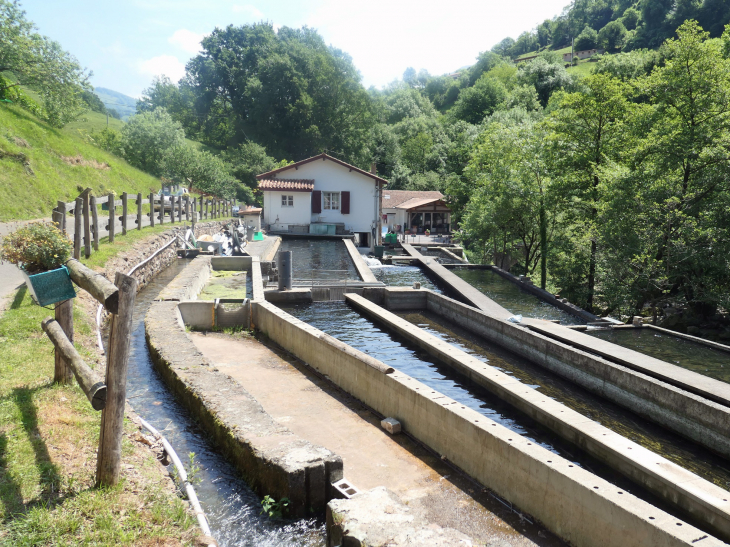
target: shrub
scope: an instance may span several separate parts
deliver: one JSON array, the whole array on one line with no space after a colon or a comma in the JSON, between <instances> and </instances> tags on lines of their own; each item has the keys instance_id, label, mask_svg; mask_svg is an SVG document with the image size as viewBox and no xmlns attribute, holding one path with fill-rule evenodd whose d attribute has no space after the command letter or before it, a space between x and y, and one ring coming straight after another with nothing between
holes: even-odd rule
<instances>
[{"instance_id":1,"label":"shrub","mask_svg":"<svg viewBox=\"0 0 730 547\"><path fill-rule=\"evenodd\" d=\"M66 262L71 256L73 245L66 235L53 224L37 222L28 224L5 237L0 250L0 259L22 267L29 275L58 268Z\"/></svg>"}]
</instances>

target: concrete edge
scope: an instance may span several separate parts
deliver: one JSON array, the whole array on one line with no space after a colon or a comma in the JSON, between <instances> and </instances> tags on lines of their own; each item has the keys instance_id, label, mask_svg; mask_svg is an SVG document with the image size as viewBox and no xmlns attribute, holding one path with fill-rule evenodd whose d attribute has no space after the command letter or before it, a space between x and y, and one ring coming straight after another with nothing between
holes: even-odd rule
<instances>
[{"instance_id":1,"label":"concrete edge","mask_svg":"<svg viewBox=\"0 0 730 547\"><path fill-rule=\"evenodd\" d=\"M665 334L690 341L721 351L730 353L730 346L717 342L678 332L651 324L644 324L641 328L647 328L661 332Z\"/></svg>"},{"instance_id":2,"label":"concrete edge","mask_svg":"<svg viewBox=\"0 0 730 547\"><path fill-rule=\"evenodd\" d=\"M255 301L259 301L264 300L264 288L260 261L258 257L253 257L251 266L252 284L253 293L252 298Z\"/></svg>"},{"instance_id":3,"label":"concrete edge","mask_svg":"<svg viewBox=\"0 0 730 547\"><path fill-rule=\"evenodd\" d=\"M720 541L627 493L485 417L398 371L385 375L363 361L364 354L353 349L346 351L327 340L327 335L266 302L254 302L251 309L257 327L274 342L326 376L337 385L381 414L397 418L412 435L453 462L472 477L536 517L552 531L574 545L614 547L695 545L700 538L704 546L725 545Z\"/></svg>"},{"instance_id":4,"label":"concrete edge","mask_svg":"<svg viewBox=\"0 0 730 547\"><path fill-rule=\"evenodd\" d=\"M597 355L563 343L522 326L497 318L445 296L427 291L427 309L449 320L471 332L503 347L589 390L671 430L725 457L730 457L730 410L719 404Z\"/></svg>"},{"instance_id":5,"label":"concrete edge","mask_svg":"<svg viewBox=\"0 0 730 547\"><path fill-rule=\"evenodd\" d=\"M282 238L278 236L274 236L276 240L275 241L271 248L264 257L260 257L261 261L273 261L280 246L282 241Z\"/></svg>"},{"instance_id":6,"label":"concrete edge","mask_svg":"<svg viewBox=\"0 0 730 547\"><path fill-rule=\"evenodd\" d=\"M158 295L157 300L168 301L194 300L204 287L206 282L210 279L212 270L211 260L212 256L198 256L163 289Z\"/></svg>"},{"instance_id":7,"label":"concrete edge","mask_svg":"<svg viewBox=\"0 0 730 547\"><path fill-rule=\"evenodd\" d=\"M348 252L362 281L366 283L378 283L378 281L358 251L351 239L344 239L343 241Z\"/></svg>"},{"instance_id":8,"label":"concrete edge","mask_svg":"<svg viewBox=\"0 0 730 547\"><path fill-rule=\"evenodd\" d=\"M616 433L560 403L546 397L532 388L412 324L361 296L348 294L345 300L356 309L410 341L430 355L491 392L498 397L598 459L698 521L702 522L721 538L730 539L730 493L659 455Z\"/></svg>"},{"instance_id":9,"label":"concrete edge","mask_svg":"<svg viewBox=\"0 0 730 547\"><path fill-rule=\"evenodd\" d=\"M237 467L251 487L260 495L270 495L276 499L289 498L294 514L299 516L324 510L328 501L336 496L331 485L343 477L343 465L340 457L324 448L302 440L269 416L255 399L237 382L227 375L219 371L200 353L184 331L177 301L153 302L145 318L145 333L153 363L174 395L200 422L202 427L229 460Z\"/></svg>"}]
</instances>

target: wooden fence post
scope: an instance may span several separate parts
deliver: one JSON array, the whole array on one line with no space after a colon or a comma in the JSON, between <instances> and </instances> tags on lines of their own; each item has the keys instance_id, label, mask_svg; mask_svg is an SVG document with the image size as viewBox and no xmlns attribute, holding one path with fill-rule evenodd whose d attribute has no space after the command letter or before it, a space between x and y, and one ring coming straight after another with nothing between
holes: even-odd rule
<instances>
[{"instance_id":1,"label":"wooden fence post","mask_svg":"<svg viewBox=\"0 0 730 547\"><path fill-rule=\"evenodd\" d=\"M171 223L175 223L176 211L176 205L177 201L175 196L171 196L169 197L170 203L170 219Z\"/></svg>"},{"instance_id":2,"label":"wooden fence post","mask_svg":"<svg viewBox=\"0 0 730 547\"><path fill-rule=\"evenodd\" d=\"M203 201L201 207L201 209L204 209L204 217L202 217L206 220L208 220L208 202L207 198L201 198Z\"/></svg>"},{"instance_id":3,"label":"wooden fence post","mask_svg":"<svg viewBox=\"0 0 730 547\"><path fill-rule=\"evenodd\" d=\"M69 340L72 344L74 336L73 328L73 300L69 299L56 305L54 315L55 319L61 327ZM68 362L63 357L57 349L54 353L55 366L54 364L54 382L62 384L70 384L73 379L73 372Z\"/></svg>"},{"instance_id":4,"label":"wooden fence post","mask_svg":"<svg viewBox=\"0 0 730 547\"><path fill-rule=\"evenodd\" d=\"M137 197L137 230L141 230L142 228L142 221L143 217L142 210L142 194L138 192Z\"/></svg>"},{"instance_id":5,"label":"wooden fence post","mask_svg":"<svg viewBox=\"0 0 730 547\"><path fill-rule=\"evenodd\" d=\"M186 222L190 222L190 210L191 206L189 197L185 195L185 218Z\"/></svg>"},{"instance_id":6,"label":"wooden fence post","mask_svg":"<svg viewBox=\"0 0 730 547\"><path fill-rule=\"evenodd\" d=\"M57 203L57 208L60 215L59 229L66 233L66 206L65 202L59 201Z\"/></svg>"},{"instance_id":7,"label":"wooden fence post","mask_svg":"<svg viewBox=\"0 0 730 547\"><path fill-rule=\"evenodd\" d=\"M150 210L149 214L150 220L150 227L154 227L155 223L154 216L154 193L150 193L149 198L149 202Z\"/></svg>"},{"instance_id":8,"label":"wooden fence post","mask_svg":"<svg viewBox=\"0 0 730 547\"><path fill-rule=\"evenodd\" d=\"M164 196L160 194L159 201L159 208L160 206L159 215L160 225L164 224L165 205Z\"/></svg>"},{"instance_id":9,"label":"wooden fence post","mask_svg":"<svg viewBox=\"0 0 730 547\"><path fill-rule=\"evenodd\" d=\"M112 315L108 353L106 377L107 394L106 405L102 412L96 479L97 486L111 486L118 483L121 463L123 425L126 397L126 387L130 340L134 304L138 283L134 278L117 272L115 278L115 284L119 289L119 303L118 314Z\"/></svg>"},{"instance_id":10,"label":"wooden fence post","mask_svg":"<svg viewBox=\"0 0 730 547\"><path fill-rule=\"evenodd\" d=\"M79 259L80 257L81 241L83 237L83 198L76 198L75 202L74 215L74 258Z\"/></svg>"},{"instance_id":11,"label":"wooden fence post","mask_svg":"<svg viewBox=\"0 0 730 547\"><path fill-rule=\"evenodd\" d=\"M177 200L178 206L178 222L182 222L182 200L183 202L182 196L178 196Z\"/></svg>"},{"instance_id":12,"label":"wooden fence post","mask_svg":"<svg viewBox=\"0 0 730 547\"><path fill-rule=\"evenodd\" d=\"M110 243L114 242L115 228L115 196L112 192L108 196L109 223L108 228L108 240Z\"/></svg>"},{"instance_id":13,"label":"wooden fence post","mask_svg":"<svg viewBox=\"0 0 730 547\"><path fill-rule=\"evenodd\" d=\"M87 188L82 194L83 198L83 216L84 250L84 254L85 258L89 258L91 255L91 237L90 214L90 195L91 189Z\"/></svg>"},{"instance_id":14,"label":"wooden fence post","mask_svg":"<svg viewBox=\"0 0 730 547\"><path fill-rule=\"evenodd\" d=\"M121 221L122 225L122 235L126 235L127 231L127 225L128 203L128 196L127 192L122 192L122 217Z\"/></svg>"},{"instance_id":15,"label":"wooden fence post","mask_svg":"<svg viewBox=\"0 0 730 547\"><path fill-rule=\"evenodd\" d=\"M100 228L98 218L98 213L96 200L96 196L91 196L90 199L91 219L93 235L93 248L95 251L99 251L99 234Z\"/></svg>"}]
</instances>

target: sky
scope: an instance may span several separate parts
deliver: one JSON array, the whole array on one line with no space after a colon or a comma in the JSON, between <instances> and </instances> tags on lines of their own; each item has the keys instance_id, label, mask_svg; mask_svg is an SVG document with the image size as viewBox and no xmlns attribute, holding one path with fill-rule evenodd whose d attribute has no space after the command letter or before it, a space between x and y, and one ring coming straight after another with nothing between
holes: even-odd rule
<instances>
[{"instance_id":1,"label":"sky","mask_svg":"<svg viewBox=\"0 0 730 547\"><path fill-rule=\"evenodd\" d=\"M186 62L198 53L201 39L215 28L269 21L277 28L283 26L298 28L306 25L317 30L327 43L348 53L361 73L364 86L380 88L401 77L406 68L425 69L433 75L448 73L473 63L480 52L487 50L507 36L515 37L561 12L569 0L268 0L121 0L114 2L99 0L21 0L22 7L41 33L57 41L94 74L91 81L94 86L108 88L138 98L157 75L165 74L175 82L183 75Z\"/></svg>"}]
</instances>

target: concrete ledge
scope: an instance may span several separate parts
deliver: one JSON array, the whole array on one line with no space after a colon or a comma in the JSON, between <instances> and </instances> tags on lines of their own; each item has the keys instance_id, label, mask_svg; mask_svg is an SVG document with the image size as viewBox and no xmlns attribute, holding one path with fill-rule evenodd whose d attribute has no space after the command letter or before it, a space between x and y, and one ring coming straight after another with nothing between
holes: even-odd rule
<instances>
[{"instance_id":1,"label":"concrete ledge","mask_svg":"<svg viewBox=\"0 0 730 547\"><path fill-rule=\"evenodd\" d=\"M207 282L210 278L212 269L210 256L198 256L160 292L157 300L168 301L194 300L204 287Z\"/></svg>"},{"instance_id":2,"label":"concrete ledge","mask_svg":"<svg viewBox=\"0 0 730 547\"><path fill-rule=\"evenodd\" d=\"M471 285L460 278L439 263L433 258L424 257L409 244L402 243L403 249L412 257L417 258L422 268L428 271L434 277L447 287L462 300L471 306L475 307L494 317L503 318L505 319L513 315L513 314L489 298Z\"/></svg>"},{"instance_id":3,"label":"concrete ledge","mask_svg":"<svg viewBox=\"0 0 730 547\"><path fill-rule=\"evenodd\" d=\"M258 257L253 257L251 265L251 270L253 294L253 301L264 301L264 291L263 280L260 261Z\"/></svg>"},{"instance_id":4,"label":"concrete ledge","mask_svg":"<svg viewBox=\"0 0 730 547\"><path fill-rule=\"evenodd\" d=\"M658 379L662 381L721 404L730 408L730 384L711 378L633 350L606 341L602 339L568 329L562 326L533 319L527 319L523 321L530 329L560 341L566 344L601 356L605 358Z\"/></svg>"},{"instance_id":5,"label":"concrete ledge","mask_svg":"<svg viewBox=\"0 0 730 547\"><path fill-rule=\"evenodd\" d=\"M730 502L726 501L730 493L634 442L612 431L542 394L511 376L500 371L401 318L357 295L346 295L347 302L358 310L405 338L435 358L486 389L572 443L645 488L706 526L720 537L730 539Z\"/></svg>"},{"instance_id":6,"label":"concrete ledge","mask_svg":"<svg viewBox=\"0 0 730 547\"><path fill-rule=\"evenodd\" d=\"M229 376L220 372L207 361L184 332L177 302L154 302L145 318L146 335L153 363L171 390L199 421L206 432L237 467L254 490L260 495L270 495L277 499L286 497L291 500L293 512L299 516L324 510L327 502L335 496L330 485L343 477L342 459L326 449L302 440L270 417L253 397Z\"/></svg>"},{"instance_id":7,"label":"concrete ledge","mask_svg":"<svg viewBox=\"0 0 730 547\"><path fill-rule=\"evenodd\" d=\"M308 288L294 288L290 290L281 291L274 289L264 291L265 300L274 303L305 303L312 302L312 290Z\"/></svg>"},{"instance_id":8,"label":"concrete ledge","mask_svg":"<svg viewBox=\"0 0 730 547\"><path fill-rule=\"evenodd\" d=\"M730 457L730 410L724 406L583 350L576 348L507 321L498 319L447 297L428 291L426 308L473 333L499 345L603 397L692 440L705 447L726 457Z\"/></svg>"},{"instance_id":9,"label":"concrete ledge","mask_svg":"<svg viewBox=\"0 0 730 547\"><path fill-rule=\"evenodd\" d=\"M368 283L378 283L378 281L361 255L358 251L351 239L343 239L346 248L353 262L362 281Z\"/></svg>"},{"instance_id":10,"label":"concrete ledge","mask_svg":"<svg viewBox=\"0 0 730 547\"><path fill-rule=\"evenodd\" d=\"M254 257L248 256L213 256L211 259L211 266L214 271L249 271Z\"/></svg>"},{"instance_id":11,"label":"concrete ledge","mask_svg":"<svg viewBox=\"0 0 730 547\"><path fill-rule=\"evenodd\" d=\"M660 327L650 324L644 324L641 328L646 328L658 331L662 333L694 342L721 351L730 353L730 346L721 343L708 340L683 333Z\"/></svg>"},{"instance_id":12,"label":"concrete ledge","mask_svg":"<svg viewBox=\"0 0 730 547\"><path fill-rule=\"evenodd\" d=\"M374 366L370 357L333 339L266 302L255 302L252 306L254 322L270 339L328 377L336 384L380 413L400 421L404 429L451 461L477 480L536 517L552 531L575 546L623 547L692 545L719 546L722 542L617 488L600 478L503 427L481 414L462 405L401 372L383 373L384 364Z\"/></svg>"},{"instance_id":13,"label":"concrete ledge","mask_svg":"<svg viewBox=\"0 0 730 547\"><path fill-rule=\"evenodd\" d=\"M246 299L240 304L228 304L212 301L202 301L196 300L179 302L178 308L184 325L202 331L210 331L217 328L240 327L250 329L250 301Z\"/></svg>"},{"instance_id":14,"label":"concrete ledge","mask_svg":"<svg viewBox=\"0 0 730 547\"><path fill-rule=\"evenodd\" d=\"M326 516L327 536L327 547L371 547L382 546L394 547L417 546L464 547L473 544L469 537L453 529L431 525L415 515L395 494L384 487L379 487L357 495L351 499L334 500L328 503Z\"/></svg>"}]
</instances>

